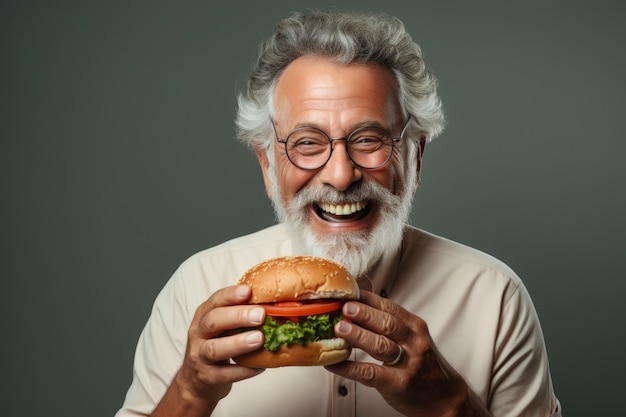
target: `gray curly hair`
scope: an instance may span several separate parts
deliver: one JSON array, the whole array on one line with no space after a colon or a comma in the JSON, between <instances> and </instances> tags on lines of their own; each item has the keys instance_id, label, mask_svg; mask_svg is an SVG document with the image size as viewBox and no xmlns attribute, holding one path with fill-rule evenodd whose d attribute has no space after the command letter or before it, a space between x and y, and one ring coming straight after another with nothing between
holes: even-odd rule
<instances>
[{"instance_id":1,"label":"gray curly hair","mask_svg":"<svg viewBox=\"0 0 626 417\"><path fill-rule=\"evenodd\" d=\"M235 122L239 140L256 150L266 150L272 147L273 130L270 124L274 109L273 95L277 81L284 69L297 58L307 55L330 57L340 64L359 63L374 63L388 68L395 74L399 87L402 110L416 118L420 129L425 135L427 140L433 140L443 129L444 117L437 91L437 80L423 60L420 47L412 39L399 19L381 14L331 13L320 11L307 13L295 13L277 24L273 33L261 46L258 58L249 77L246 91L238 96L238 110Z\"/></svg>"}]
</instances>

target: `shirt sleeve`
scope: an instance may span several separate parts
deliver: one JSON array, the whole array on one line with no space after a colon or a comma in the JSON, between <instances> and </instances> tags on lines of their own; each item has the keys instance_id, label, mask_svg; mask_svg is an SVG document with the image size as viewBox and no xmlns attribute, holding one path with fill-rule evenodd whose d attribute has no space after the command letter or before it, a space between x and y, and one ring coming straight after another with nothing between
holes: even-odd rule
<instances>
[{"instance_id":1,"label":"shirt sleeve","mask_svg":"<svg viewBox=\"0 0 626 417\"><path fill-rule=\"evenodd\" d=\"M140 336L136 350L133 369L133 379L122 407L115 417L148 416L152 412L164 394L181 364L184 356L187 340L187 333L191 320L191 316L186 305L186 294L179 269L164 287L156 299L150 316Z\"/></svg>"},{"instance_id":2,"label":"shirt sleeve","mask_svg":"<svg viewBox=\"0 0 626 417\"><path fill-rule=\"evenodd\" d=\"M487 403L491 413L496 416L561 417L560 407L553 391L544 339L538 317L528 293L524 286L520 283L504 301L495 347L491 390Z\"/></svg>"}]
</instances>

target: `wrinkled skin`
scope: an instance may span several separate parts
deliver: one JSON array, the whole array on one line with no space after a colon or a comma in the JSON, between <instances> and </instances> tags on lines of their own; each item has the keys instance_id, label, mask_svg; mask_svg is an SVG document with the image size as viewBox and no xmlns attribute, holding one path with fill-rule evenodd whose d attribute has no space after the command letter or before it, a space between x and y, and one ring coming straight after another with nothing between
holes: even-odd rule
<instances>
[{"instance_id":1,"label":"wrinkled skin","mask_svg":"<svg viewBox=\"0 0 626 417\"><path fill-rule=\"evenodd\" d=\"M397 304L367 291L362 291L361 302L349 302L344 305L343 313L352 323L346 321L336 324L335 332L355 347L362 349L383 363L391 362L398 356L398 345L402 346L404 353L400 362L392 366L373 363L363 363L347 361L326 368L344 377L352 379L377 389L388 403L402 414L409 416L446 416L467 415L488 416L488 413L469 390L465 382L439 353L428 331L427 325L423 320L407 311ZM472 403L479 410L471 410Z\"/></svg>"}]
</instances>

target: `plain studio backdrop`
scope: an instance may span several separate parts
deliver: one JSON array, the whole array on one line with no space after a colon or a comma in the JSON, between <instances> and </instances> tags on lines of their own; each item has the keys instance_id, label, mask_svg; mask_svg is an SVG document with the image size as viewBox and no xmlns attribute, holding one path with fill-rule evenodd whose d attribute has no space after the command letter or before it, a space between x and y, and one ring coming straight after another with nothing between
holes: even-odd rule
<instances>
[{"instance_id":1,"label":"plain studio backdrop","mask_svg":"<svg viewBox=\"0 0 626 417\"><path fill-rule=\"evenodd\" d=\"M0 98L1 276L0 416L110 416L119 408L130 382L135 344L157 294L176 267L192 253L275 222L254 155L234 140L235 95L242 88L260 41L269 35L275 22L294 11L314 7L382 11L402 18L438 77L448 122L446 131L426 149L422 188L417 192L412 224L489 252L507 262L523 278L535 302L545 334L556 392L568 417L622 414L626 381L624 323L625 173L625 2L486 2L363 1L177 2L3 1L0 6Z\"/></svg>"}]
</instances>

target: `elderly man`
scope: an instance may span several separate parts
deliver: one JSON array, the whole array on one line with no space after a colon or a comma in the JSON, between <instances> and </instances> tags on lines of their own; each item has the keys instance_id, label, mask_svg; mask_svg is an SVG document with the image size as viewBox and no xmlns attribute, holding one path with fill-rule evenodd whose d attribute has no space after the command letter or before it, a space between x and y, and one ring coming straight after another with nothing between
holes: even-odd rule
<instances>
[{"instance_id":1,"label":"elderly man","mask_svg":"<svg viewBox=\"0 0 626 417\"><path fill-rule=\"evenodd\" d=\"M542 333L532 302L519 278L506 265L483 253L407 225L412 201L420 181L420 171L425 145L442 131L443 119L434 76L425 65L420 50L398 20L387 16L313 12L308 14L296 14L278 24L272 36L263 44L245 94L240 97L237 124L239 138L250 146L258 157L269 196L281 223L196 254L182 264L156 300L152 314L140 338L136 354L133 382L118 416L377 416L560 416L559 405L553 391ZM361 281L362 299L344 304L344 319L334 329L355 348L349 361L326 367L289 367L262 371L235 365L230 358L261 348L264 336L257 330L232 335L228 330L258 325L266 317L263 308L247 305L251 288L234 283L252 265L275 256L308 254L331 258L347 267Z\"/></svg>"}]
</instances>

